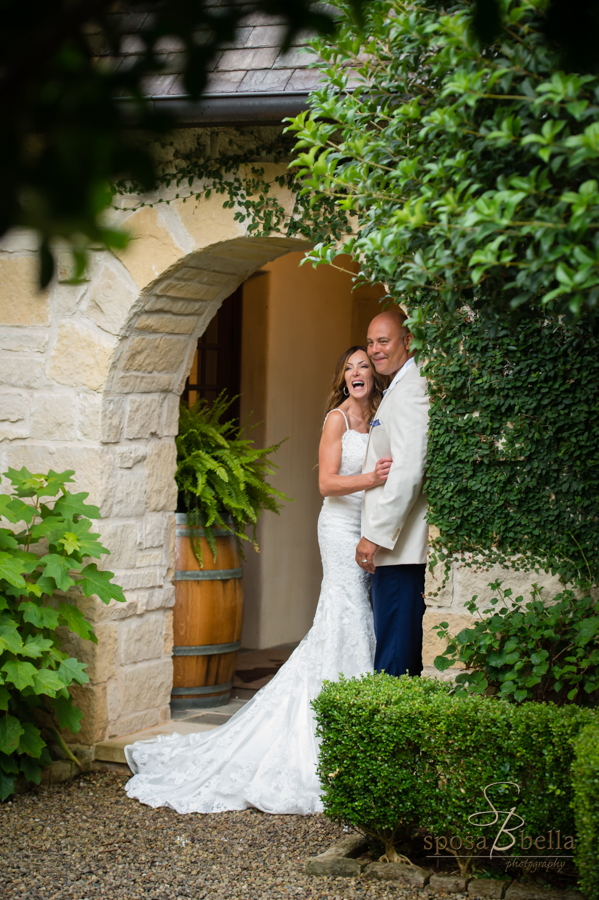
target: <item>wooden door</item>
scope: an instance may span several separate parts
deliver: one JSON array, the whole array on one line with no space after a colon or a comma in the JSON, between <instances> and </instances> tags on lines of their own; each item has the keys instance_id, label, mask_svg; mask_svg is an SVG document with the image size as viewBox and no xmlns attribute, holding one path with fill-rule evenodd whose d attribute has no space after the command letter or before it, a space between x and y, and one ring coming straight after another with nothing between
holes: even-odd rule
<instances>
[{"instance_id":1,"label":"wooden door","mask_svg":"<svg viewBox=\"0 0 599 900\"><path fill-rule=\"evenodd\" d=\"M241 363L242 317L242 285L234 293L224 300L219 310L199 340L193 364L182 395L182 400L191 406L199 396L213 402L221 391L225 390L229 398L240 394ZM240 404L237 398L226 413L227 419L239 419Z\"/></svg>"}]
</instances>

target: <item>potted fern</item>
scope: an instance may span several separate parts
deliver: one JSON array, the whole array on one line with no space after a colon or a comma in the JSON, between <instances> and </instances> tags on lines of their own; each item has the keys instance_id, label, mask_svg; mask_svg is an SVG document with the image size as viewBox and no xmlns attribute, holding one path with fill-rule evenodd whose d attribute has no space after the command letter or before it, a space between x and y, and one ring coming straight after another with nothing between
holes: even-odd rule
<instances>
[{"instance_id":1,"label":"potted fern","mask_svg":"<svg viewBox=\"0 0 599 900\"><path fill-rule=\"evenodd\" d=\"M235 420L226 421L226 413L232 402L222 393L212 405L201 399L190 409L182 404L180 414L180 432L177 439L178 461L176 476L179 493L177 524L173 661L174 665L173 707L201 707L220 706L227 702L232 688L243 623L243 594L241 578L241 543L250 540L257 551L256 530L258 519L264 509L279 513L281 500L289 499L266 481L276 465L268 458L280 445L257 449L244 428L238 431ZM251 538L245 533L251 525Z\"/></svg>"},{"instance_id":2,"label":"potted fern","mask_svg":"<svg viewBox=\"0 0 599 900\"><path fill-rule=\"evenodd\" d=\"M281 444L261 449L255 447L244 427L238 430L235 420L225 421L225 414L235 398L228 399L223 391L212 405L200 398L190 409L182 403L180 410L179 435L176 440L177 448L177 468L175 476L179 492L178 512L186 514L193 533L200 528L216 560L216 531L230 531L241 541L251 541L257 551L256 530L259 517L263 510L279 513L281 506L278 500L290 500L265 480L277 466L268 458ZM199 541L194 540L193 545L199 564L203 568L203 554ZM249 524L252 528L251 539L244 531Z\"/></svg>"}]
</instances>

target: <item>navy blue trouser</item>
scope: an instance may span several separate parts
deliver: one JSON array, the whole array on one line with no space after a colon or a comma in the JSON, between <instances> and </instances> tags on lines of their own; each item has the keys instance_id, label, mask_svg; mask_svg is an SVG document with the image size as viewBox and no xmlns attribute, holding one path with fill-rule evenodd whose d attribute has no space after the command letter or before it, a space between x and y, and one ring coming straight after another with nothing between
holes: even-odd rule
<instances>
[{"instance_id":1,"label":"navy blue trouser","mask_svg":"<svg viewBox=\"0 0 599 900\"><path fill-rule=\"evenodd\" d=\"M372 595L376 644L374 667L377 672L384 671L390 675L399 676L407 673L411 676L419 676L422 671L422 621L425 609L423 597L426 564L408 564L402 565L378 566L372 578Z\"/></svg>"}]
</instances>

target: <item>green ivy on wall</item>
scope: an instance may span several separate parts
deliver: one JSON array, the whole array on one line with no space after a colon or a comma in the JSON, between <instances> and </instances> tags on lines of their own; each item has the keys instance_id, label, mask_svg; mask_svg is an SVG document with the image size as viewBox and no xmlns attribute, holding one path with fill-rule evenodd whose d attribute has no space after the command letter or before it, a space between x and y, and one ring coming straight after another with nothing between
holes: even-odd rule
<instances>
[{"instance_id":1,"label":"green ivy on wall","mask_svg":"<svg viewBox=\"0 0 599 900\"><path fill-rule=\"evenodd\" d=\"M270 140L263 140L258 133L236 129L239 143L229 138L225 152L211 153L202 132L198 134L192 149L180 149L175 141L160 146L162 152L167 151L171 158L157 167L157 177L154 192L176 188L173 200L158 196L150 202L142 186L134 182L117 182L113 187L113 195L140 196L139 200L130 206L114 205L114 209L128 211L161 204L169 205L174 200L199 202L215 194L223 197L223 208L234 210L233 220L246 224L248 234L258 237L282 234L288 237L304 237L313 242L338 240L352 231L348 221L348 214L342 210L335 198L315 197L302 192L294 169L268 179L265 164L289 164L293 142L282 133ZM287 189L292 198L290 213L275 194L277 188ZM219 133L213 131L211 135L218 143Z\"/></svg>"},{"instance_id":2,"label":"green ivy on wall","mask_svg":"<svg viewBox=\"0 0 599 900\"><path fill-rule=\"evenodd\" d=\"M471 3L458 0L442 11L423 0L374 0L368 5L366 29L360 33L343 0L338 0L340 28L333 38L316 45L322 59L320 87L311 95L311 110L293 120L299 175L308 194L337 199L342 208L356 215L354 234L345 245L371 280L385 282L392 297L409 309L411 328L426 360L432 399L428 485L429 521L441 531L433 547L447 564L456 556L465 561L547 567L567 579L599 581L599 367L598 362L599 302L599 76L560 71L559 59L543 37L547 0L502 0L502 31L490 45L482 45L471 29ZM315 264L331 262L339 249L333 239L319 244L309 253Z\"/></svg>"},{"instance_id":3,"label":"green ivy on wall","mask_svg":"<svg viewBox=\"0 0 599 900\"><path fill-rule=\"evenodd\" d=\"M599 341L588 323L570 327L550 319L521 321L517 330L500 327L492 336L482 319L463 314L460 326L445 338L444 348L432 354L425 365L432 400L428 484L431 506L430 517L443 535L433 545L440 559L448 560L449 551L470 564L471 553L488 564L507 562L514 554L525 553L527 558L511 558L511 566L538 565L560 574L567 581L599 579L599 518L596 513L599 482ZM430 344L436 346L438 321L427 324Z\"/></svg>"}]
</instances>

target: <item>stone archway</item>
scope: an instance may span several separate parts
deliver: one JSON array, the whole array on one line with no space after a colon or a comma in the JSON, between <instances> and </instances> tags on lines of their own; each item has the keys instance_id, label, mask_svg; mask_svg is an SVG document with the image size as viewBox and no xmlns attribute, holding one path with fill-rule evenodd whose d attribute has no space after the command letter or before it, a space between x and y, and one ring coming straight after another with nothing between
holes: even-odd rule
<instances>
[{"instance_id":1,"label":"stone archway","mask_svg":"<svg viewBox=\"0 0 599 900\"><path fill-rule=\"evenodd\" d=\"M90 683L77 691L77 702L84 713L83 730L74 740L87 744L157 724L170 716L173 587L170 580L174 552L175 468L179 397L190 369L197 340L224 299L252 273L277 257L307 247L305 242L279 237L251 238L217 197L199 204L176 202L160 211L147 207L131 214L120 214L135 237L118 259L108 252L93 252L88 282L69 284L70 256L59 257L59 277L45 293L36 292L37 248L28 233L15 233L0 244L0 454L3 468L27 466L33 471L75 469L77 490L86 490L102 514L97 527L111 555L103 561L126 591L127 603L104 606L100 601L73 597L93 622L99 644L72 641L71 649L88 664Z\"/></svg>"},{"instance_id":2,"label":"stone archway","mask_svg":"<svg viewBox=\"0 0 599 900\"><path fill-rule=\"evenodd\" d=\"M177 432L179 401L193 358L197 342L224 299L255 271L283 254L307 247L305 243L291 239L242 237L214 244L186 256L147 287L133 307L113 359L103 394L102 422L104 443L109 445L113 463L113 499L111 515L102 520L102 532L112 553L110 564L128 594L127 610L114 604L109 609L97 604L95 610L106 646L116 644L115 666L107 681L106 704L108 734L117 735L138 730L168 719L172 674L171 665L173 588L171 581L173 571L176 449L174 439Z\"/></svg>"},{"instance_id":3,"label":"stone archway","mask_svg":"<svg viewBox=\"0 0 599 900\"><path fill-rule=\"evenodd\" d=\"M86 611L94 623L99 642L95 648L85 643L73 648L89 663L90 684L78 690L77 700L85 714L85 726L79 738L89 743L152 726L168 719L172 674L172 611L174 592L172 584L176 490L174 479L179 401L199 338L223 301L251 274L279 256L308 247L305 242L283 238L235 237L186 254L145 287L135 299L126 278L110 260L103 260L99 277L84 307L90 318L119 332L114 341L93 342L83 324L71 318L60 321L49 369L60 382L95 390L92 402L96 407L96 442L83 441L90 456L83 473L75 458L72 463L83 487L88 487L89 470L96 469L91 491L103 511L99 529L112 555L104 562L127 593L127 605L85 601Z\"/></svg>"}]
</instances>

